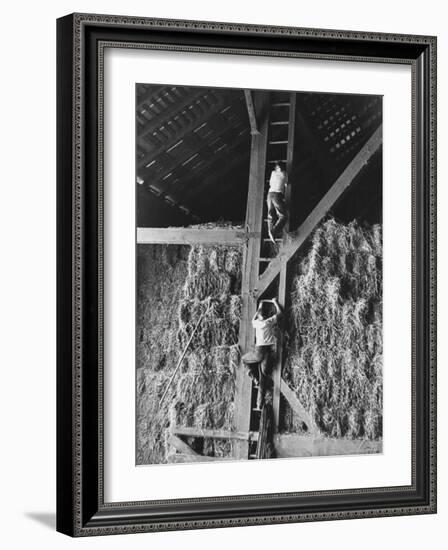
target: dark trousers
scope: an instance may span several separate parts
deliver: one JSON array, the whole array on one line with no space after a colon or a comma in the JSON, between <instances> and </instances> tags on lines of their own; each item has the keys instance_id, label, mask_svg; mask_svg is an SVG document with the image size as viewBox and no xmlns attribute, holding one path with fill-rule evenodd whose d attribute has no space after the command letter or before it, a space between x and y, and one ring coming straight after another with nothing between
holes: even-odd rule
<instances>
[{"instance_id":1,"label":"dark trousers","mask_svg":"<svg viewBox=\"0 0 448 550\"><path fill-rule=\"evenodd\" d=\"M275 192L268 192L267 199L268 221L268 225L273 235L274 235L282 230L287 220L287 214L285 198L283 193Z\"/></svg>"},{"instance_id":2,"label":"dark trousers","mask_svg":"<svg viewBox=\"0 0 448 550\"><path fill-rule=\"evenodd\" d=\"M269 379L273 368L273 359L274 351L272 345L266 345L264 346L256 346L255 350L260 359L258 363L247 365L250 374L253 378L258 379L259 386L257 400L257 407L261 408L265 400L266 390L269 383ZM257 368L258 374L256 371Z\"/></svg>"}]
</instances>

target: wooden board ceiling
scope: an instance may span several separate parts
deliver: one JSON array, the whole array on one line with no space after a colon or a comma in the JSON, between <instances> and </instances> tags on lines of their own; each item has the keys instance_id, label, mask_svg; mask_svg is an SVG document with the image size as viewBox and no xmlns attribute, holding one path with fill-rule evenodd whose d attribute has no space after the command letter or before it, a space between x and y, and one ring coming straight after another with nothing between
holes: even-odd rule
<instances>
[{"instance_id":1,"label":"wooden board ceiling","mask_svg":"<svg viewBox=\"0 0 448 550\"><path fill-rule=\"evenodd\" d=\"M139 84L137 88L137 183L185 213L199 214L204 205L200 198L211 189L215 200L219 194L229 193L236 182L234 178L224 178L228 173L249 162L250 142L250 129L243 91Z\"/></svg>"},{"instance_id":2,"label":"wooden board ceiling","mask_svg":"<svg viewBox=\"0 0 448 550\"><path fill-rule=\"evenodd\" d=\"M232 199L245 201L250 150L250 124L243 90L138 84L136 91L137 183L139 187L156 196L193 221L219 219L220 208L226 215L225 200L230 208ZM298 134L295 173L296 179L301 182L301 202L305 211L314 204L365 143L381 121L381 97L353 95L297 92ZM244 204L239 211L244 212Z\"/></svg>"}]
</instances>

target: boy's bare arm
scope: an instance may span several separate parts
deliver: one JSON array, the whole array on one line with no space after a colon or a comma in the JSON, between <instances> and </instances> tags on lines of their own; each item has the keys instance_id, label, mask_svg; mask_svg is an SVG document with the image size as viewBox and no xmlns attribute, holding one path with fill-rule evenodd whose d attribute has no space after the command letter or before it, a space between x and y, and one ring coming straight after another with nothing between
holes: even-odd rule
<instances>
[{"instance_id":1,"label":"boy's bare arm","mask_svg":"<svg viewBox=\"0 0 448 550\"><path fill-rule=\"evenodd\" d=\"M261 303L260 303L252 319L252 321L255 321L259 312L260 312L262 306Z\"/></svg>"},{"instance_id":2,"label":"boy's bare arm","mask_svg":"<svg viewBox=\"0 0 448 550\"><path fill-rule=\"evenodd\" d=\"M270 301L274 304L274 305L276 309L276 314L277 316L281 314L282 312L282 310L278 302L277 298L275 298Z\"/></svg>"}]
</instances>

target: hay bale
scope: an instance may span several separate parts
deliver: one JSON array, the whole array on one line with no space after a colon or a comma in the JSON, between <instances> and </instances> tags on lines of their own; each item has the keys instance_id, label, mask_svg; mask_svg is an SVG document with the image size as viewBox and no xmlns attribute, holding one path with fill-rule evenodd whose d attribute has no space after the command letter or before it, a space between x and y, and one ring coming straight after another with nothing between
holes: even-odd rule
<instances>
[{"instance_id":1,"label":"hay bale","mask_svg":"<svg viewBox=\"0 0 448 550\"><path fill-rule=\"evenodd\" d=\"M236 246L201 246L145 245L139 253L138 320L137 364L139 368L137 374L137 464L166 463L167 452L164 435L166 428L173 426L225 429L234 429L233 419L235 384L235 371L239 363L238 339L241 305L241 248ZM215 456L228 456L231 450L229 441L205 440L203 454ZM160 401L179 358L187 343L200 317L205 312L181 366L161 405Z\"/></svg>"},{"instance_id":2,"label":"hay bale","mask_svg":"<svg viewBox=\"0 0 448 550\"><path fill-rule=\"evenodd\" d=\"M169 402L159 410L158 405L165 389L169 376L169 371L178 359L177 329L178 306L188 266L189 246L165 245L138 245L137 250L137 321L136 364L137 368L136 405L136 414L137 464L156 463L162 462L165 458L164 431L169 425Z\"/></svg>"},{"instance_id":3,"label":"hay bale","mask_svg":"<svg viewBox=\"0 0 448 550\"><path fill-rule=\"evenodd\" d=\"M174 397L179 404L179 411L174 420L176 425L186 427L234 429L233 419L235 386L235 370L239 363L238 337L241 306L240 290L241 286L241 248L234 246L209 246L193 245L190 250L188 265L188 275L185 281L179 306L179 322L178 339L179 349L183 349L188 341L199 317L204 314L202 321L194 336L184 362ZM210 440L204 440L204 454L215 456L224 456L230 454L230 442Z\"/></svg>"},{"instance_id":4,"label":"hay bale","mask_svg":"<svg viewBox=\"0 0 448 550\"><path fill-rule=\"evenodd\" d=\"M320 226L314 233L310 247L305 256L292 263L291 301L288 316L288 341L283 375L295 389L300 400L313 417L317 425L324 434L335 437L378 439L382 436L382 255L381 227L363 228L356 221L344 226L331 219ZM288 432L300 432L303 426L285 410L281 429Z\"/></svg>"}]
</instances>

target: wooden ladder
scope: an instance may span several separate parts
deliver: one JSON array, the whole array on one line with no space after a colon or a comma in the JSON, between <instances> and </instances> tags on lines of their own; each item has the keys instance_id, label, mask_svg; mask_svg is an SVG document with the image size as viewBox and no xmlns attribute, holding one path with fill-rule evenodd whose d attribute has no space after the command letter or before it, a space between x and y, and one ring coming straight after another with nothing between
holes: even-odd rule
<instances>
[{"instance_id":1,"label":"wooden ladder","mask_svg":"<svg viewBox=\"0 0 448 550\"><path fill-rule=\"evenodd\" d=\"M262 229L260 251L258 259L258 276L261 276L264 270L275 257L286 238L286 234L289 229L289 218L291 195L292 173L295 133L296 107L296 94L288 92L273 92L270 98L269 126L267 144ZM287 210L287 220L283 232L283 237L276 239L276 246L270 241L268 233L267 196L271 171L278 160L284 163L289 177L289 183L286 187L285 198ZM273 399L272 403L273 415L273 433L278 432L280 402L281 380L281 374L283 358L283 346L284 340L282 331L279 331L275 361L272 373L273 387ZM286 304L286 274L287 266L285 262L280 271L278 288L268 289L266 297L272 298L276 297L280 305L284 311ZM256 408L258 388L253 384L251 395L250 430L259 431L261 412ZM257 442L251 442L249 446L249 459L255 459L261 455L257 451Z\"/></svg>"}]
</instances>

